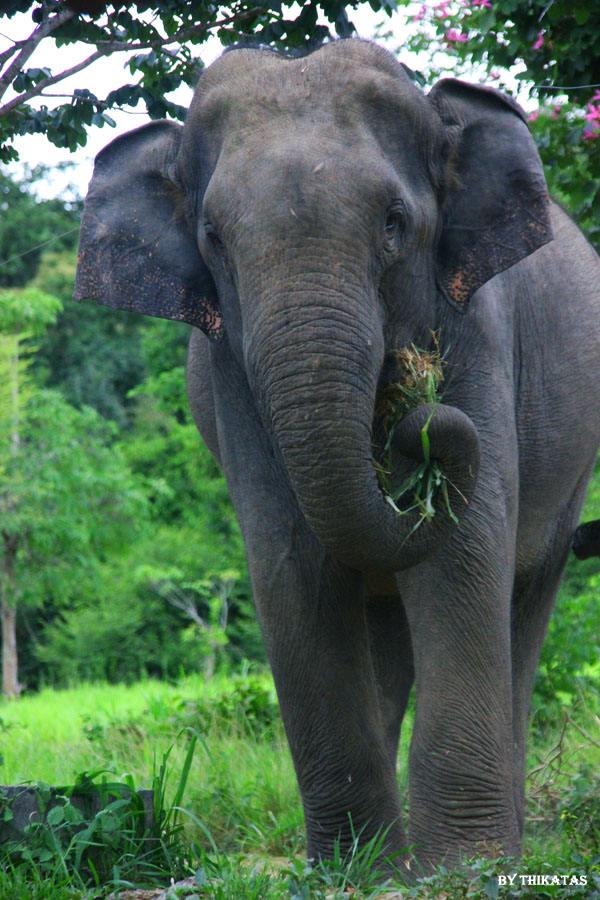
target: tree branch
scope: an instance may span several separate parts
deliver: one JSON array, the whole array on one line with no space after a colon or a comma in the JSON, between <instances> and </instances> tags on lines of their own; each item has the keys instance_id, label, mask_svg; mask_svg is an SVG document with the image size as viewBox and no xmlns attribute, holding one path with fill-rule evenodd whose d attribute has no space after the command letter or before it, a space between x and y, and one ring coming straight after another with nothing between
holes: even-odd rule
<instances>
[{"instance_id":1,"label":"tree branch","mask_svg":"<svg viewBox=\"0 0 600 900\"><path fill-rule=\"evenodd\" d=\"M576 722L567 714L567 718L570 725L576 729L586 740L594 746L600 749L600 742L592 737Z\"/></svg>"},{"instance_id":2,"label":"tree branch","mask_svg":"<svg viewBox=\"0 0 600 900\"><path fill-rule=\"evenodd\" d=\"M0 69L4 64L13 55L25 45L25 41L16 42L6 50L0 54Z\"/></svg>"},{"instance_id":3,"label":"tree branch","mask_svg":"<svg viewBox=\"0 0 600 900\"><path fill-rule=\"evenodd\" d=\"M15 97L0 107L0 116L6 114L34 97L39 96L43 90L75 74L90 65L98 59L114 52L132 51L143 49L159 49L165 47L169 44L182 42L197 34L221 27L251 17L264 10L263 6L254 8L229 16L210 24L199 24L187 29L183 29L171 36L155 40L133 44L120 41L99 42L97 50L79 63L54 76L50 76L42 80L32 88Z\"/></svg>"},{"instance_id":4,"label":"tree branch","mask_svg":"<svg viewBox=\"0 0 600 900\"><path fill-rule=\"evenodd\" d=\"M42 80L33 88L17 96L0 107L0 116L5 115L13 109L19 106L35 96L39 96L44 89L52 85L65 79L87 67L107 53L103 51L96 51L84 60L55 76L51 76Z\"/></svg>"},{"instance_id":5,"label":"tree branch","mask_svg":"<svg viewBox=\"0 0 600 900\"><path fill-rule=\"evenodd\" d=\"M168 589L162 593L169 604L182 611L203 631L208 631L208 625L199 613L197 608L194 602L182 592L177 589L174 585L169 585Z\"/></svg>"},{"instance_id":6,"label":"tree branch","mask_svg":"<svg viewBox=\"0 0 600 900\"><path fill-rule=\"evenodd\" d=\"M31 56L40 42L44 38L75 16L75 11L65 8L53 16L44 17L41 23L23 43L22 48L16 57L0 77L0 98L2 97L16 76L21 70L24 64Z\"/></svg>"}]
</instances>

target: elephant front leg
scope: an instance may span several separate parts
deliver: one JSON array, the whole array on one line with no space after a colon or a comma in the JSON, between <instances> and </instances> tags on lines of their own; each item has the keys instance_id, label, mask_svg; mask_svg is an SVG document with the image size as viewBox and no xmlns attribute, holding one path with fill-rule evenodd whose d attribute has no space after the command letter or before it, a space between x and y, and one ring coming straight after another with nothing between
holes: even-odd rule
<instances>
[{"instance_id":1,"label":"elephant front leg","mask_svg":"<svg viewBox=\"0 0 600 900\"><path fill-rule=\"evenodd\" d=\"M407 843L402 826L394 763L387 743L370 648L363 577L333 561L318 542L300 512L281 465L256 413L246 382L231 358L218 359L227 349L213 350L215 362L212 372L219 429L219 452L244 536L255 601L274 677L304 806L309 858L330 857L338 840L343 852L350 848L356 834L362 844L378 832L385 833L385 852L405 856Z\"/></svg>"},{"instance_id":2,"label":"elephant front leg","mask_svg":"<svg viewBox=\"0 0 600 900\"><path fill-rule=\"evenodd\" d=\"M409 838L421 867L426 870L437 863L454 864L473 856L519 855L520 844L513 790L513 744L511 667L510 610L513 565L508 541L502 537L503 531L479 527L476 536L467 523L435 562L418 567L402 579L401 590L410 623L414 654L416 683L416 717L411 746L409 772L410 822Z\"/></svg>"}]
</instances>

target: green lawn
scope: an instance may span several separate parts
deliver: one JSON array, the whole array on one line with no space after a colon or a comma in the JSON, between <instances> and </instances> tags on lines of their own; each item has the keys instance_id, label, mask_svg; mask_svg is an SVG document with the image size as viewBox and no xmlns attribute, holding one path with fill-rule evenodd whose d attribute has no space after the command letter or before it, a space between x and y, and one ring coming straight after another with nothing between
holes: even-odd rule
<instances>
[{"instance_id":1,"label":"green lawn","mask_svg":"<svg viewBox=\"0 0 600 900\"><path fill-rule=\"evenodd\" d=\"M35 780L55 785L71 785L81 772L109 771L95 777L149 787L169 747L166 808L172 801L188 762L189 770L180 819L185 831L178 833L154 870L137 874L129 863L127 880L137 884L162 883L200 870L199 897L339 897L344 883L361 885L360 897L376 896L369 860L340 861L328 871L307 872L303 860L303 822L297 787L268 674L234 678L216 677L207 685L197 676L173 685L148 680L131 686L88 685L62 691L48 689L17 702L0 704L1 779L6 785ZM556 724L533 736L530 753L530 817L526 849L529 859L525 871L591 871L600 865L600 830L598 712L597 696L569 712L565 728L558 712ZM10 872L0 877L0 898L61 897L76 882L50 859L19 859ZM447 889L448 897L467 896L494 896L497 868L484 862L467 877L441 876L432 885L420 884L410 896L433 897ZM401 756L405 760L410 720L405 731ZM108 888L99 887L88 896L105 896ZM119 865L107 881L119 878ZM83 896L80 883L74 896ZM264 864L276 867L265 873ZM403 765L398 778L405 778Z\"/></svg>"}]
</instances>

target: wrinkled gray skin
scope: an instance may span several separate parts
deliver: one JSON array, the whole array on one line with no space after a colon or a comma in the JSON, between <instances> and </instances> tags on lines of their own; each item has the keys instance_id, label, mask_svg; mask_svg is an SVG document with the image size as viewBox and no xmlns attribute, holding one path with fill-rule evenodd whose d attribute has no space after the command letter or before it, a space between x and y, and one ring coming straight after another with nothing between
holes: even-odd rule
<instances>
[{"instance_id":1,"label":"wrinkled gray skin","mask_svg":"<svg viewBox=\"0 0 600 900\"><path fill-rule=\"evenodd\" d=\"M198 428L223 467L244 535L252 584L304 805L309 857L328 856L337 837L348 846L352 828L366 839L386 827L388 852L412 845L421 868L478 853L519 854L523 824L523 778L527 713L540 648L600 439L600 263L569 217L547 201L539 160L519 108L496 92L447 79L425 97L390 54L366 42L345 40L292 61L258 49L228 52L202 75L186 124L156 123L117 139L98 158L83 224L77 296L194 323L189 360L189 395ZM372 445L381 429L373 414L377 389L390 379L389 352L407 345L431 346L431 329L439 329L446 370L443 402L430 423L431 450L469 502L452 493L458 526L440 508L432 523L410 534L415 518L398 516L383 498L373 470ZM400 726L412 684L417 693L409 772L410 826L405 833L394 771ZM396 481L422 458L420 431L431 410L421 409L404 419L395 436L394 464Z\"/></svg>"}]
</instances>

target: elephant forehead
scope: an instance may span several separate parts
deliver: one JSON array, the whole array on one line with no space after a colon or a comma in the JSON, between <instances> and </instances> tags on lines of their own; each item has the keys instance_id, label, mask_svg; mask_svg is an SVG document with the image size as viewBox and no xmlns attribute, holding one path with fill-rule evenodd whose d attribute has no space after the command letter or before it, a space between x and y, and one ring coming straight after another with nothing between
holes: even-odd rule
<instances>
[{"instance_id":1,"label":"elephant forehead","mask_svg":"<svg viewBox=\"0 0 600 900\"><path fill-rule=\"evenodd\" d=\"M202 128L217 137L233 127L242 130L253 130L267 125L279 119L304 119L324 126L345 128L360 121L380 119L379 124L384 125L386 119L401 120L420 132L425 128L435 129L437 120L422 94L409 79L400 65L385 51L361 41L347 41L329 45L304 58L290 59L268 52L240 50L226 54L209 68L200 80L191 109L191 117L198 120Z\"/></svg>"},{"instance_id":2,"label":"elephant forehead","mask_svg":"<svg viewBox=\"0 0 600 900\"><path fill-rule=\"evenodd\" d=\"M298 221L308 220L314 224L327 213L327 209L345 200L350 207L355 206L357 198L377 206L395 197L399 189L399 181L394 169L380 152L378 144L367 134L352 135L352 152L340 154L339 143L325 136L317 128L306 131L296 125L285 134L277 130L267 145L258 134L239 144L234 134L226 139L205 195L205 209L252 210L254 214L268 211L271 219L280 207L283 220L290 216Z\"/></svg>"},{"instance_id":3,"label":"elephant forehead","mask_svg":"<svg viewBox=\"0 0 600 900\"><path fill-rule=\"evenodd\" d=\"M289 57L273 51L252 49L239 49L225 53L207 68L199 82L196 92L201 93L215 85L230 79L246 86L248 81L258 85L264 80L275 78L282 87L282 79L292 78L297 80L300 75L310 79L313 75L326 73L333 77L343 72L346 80L364 71L370 71L375 78L377 74L388 75L411 84L404 69L390 53L377 45L359 39L326 44L303 57Z\"/></svg>"}]
</instances>

